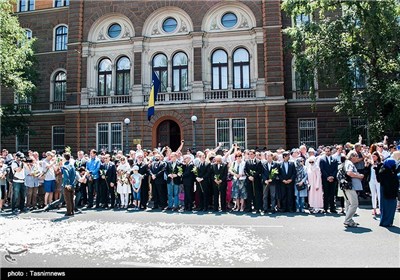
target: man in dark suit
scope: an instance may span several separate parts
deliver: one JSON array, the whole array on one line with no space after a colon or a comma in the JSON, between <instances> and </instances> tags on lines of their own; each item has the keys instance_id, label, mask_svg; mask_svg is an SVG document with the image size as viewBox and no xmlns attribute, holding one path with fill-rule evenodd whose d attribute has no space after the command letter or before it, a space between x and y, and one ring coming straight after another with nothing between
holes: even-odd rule
<instances>
[{"instance_id":1,"label":"man in dark suit","mask_svg":"<svg viewBox=\"0 0 400 280\"><path fill-rule=\"evenodd\" d=\"M101 168L104 170L105 174L104 182L106 189L104 194L105 198L103 199L104 203L103 207L106 208L108 207L108 203L110 202L110 207L113 208L115 207L115 192L117 176L116 173L116 168L115 163L111 161L111 157L109 154L105 154L107 155L104 155L104 163Z\"/></svg>"},{"instance_id":2,"label":"man in dark suit","mask_svg":"<svg viewBox=\"0 0 400 280\"><path fill-rule=\"evenodd\" d=\"M286 151L282 154L283 158L283 162L280 164L279 175L280 182L279 186L280 202L280 207L279 212L295 212L295 202L294 198L295 194L294 189L294 184L296 176L296 170L294 162L289 161L290 156L289 152Z\"/></svg>"},{"instance_id":3,"label":"man in dark suit","mask_svg":"<svg viewBox=\"0 0 400 280\"><path fill-rule=\"evenodd\" d=\"M154 201L154 208L158 208L163 209L167 206L165 186L166 182L164 178L164 174L166 166L166 164L165 163L161 161L161 155L157 153L154 157L154 161L151 165L149 170L150 176L151 174L152 193L152 197Z\"/></svg>"},{"instance_id":4,"label":"man in dark suit","mask_svg":"<svg viewBox=\"0 0 400 280\"><path fill-rule=\"evenodd\" d=\"M260 160L256 159L256 154L255 150L249 150L249 158L245 164L244 171L246 178L245 184L247 195L247 199L245 207L246 212L252 212L252 201L253 203L254 209L258 214L262 208L262 194L263 194L261 181L262 169L262 165Z\"/></svg>"},{"instance_id":5,"label":"man in dark suit","mask_svg":"<svg viewBox=\"0 0 400 280\"><path fill-rule=\"evenodd\" d=\"M192 211L193 207L193 192L194 188L195 176L192 170L194 166L191 162L191 156L187 154L183 156L183 163L182 167L183 171L182 176L182 181L184 189L184 210L187 211Z\"/></svg>"},{"instance_id":6,"label":"man in dark suit","mask_svg":"<svg viewBox=\"0 0 400 280\"><path fill-rule=\"evenodd\" d=\"M276 201L277 197L276 193L279 182L279 164L273 160L273 155L271 151L266 151L266 161L262 163L262 181L265 186L263 190L263 208L264 212L270 211L274 214L276 211ZM271 208L268 207L271 205Z\"/></svg>"},{"instance_id":7,"label":"man in dark suit","mask_svg":"<svg viewBox=\"0 0 400 280\"><path fill-rule=\"evenodd\" d=\"M206 161L205 158L205 154L201 152L199 152L199 158L200 160L199 165L197 168L196 182L197 181L196 189L199 193L200 202L199 203L199 211L208 211L208 206L210 183L210 162Z\"/></svg>"},{"instance_id":8,"label":"man in dark suit","mask_svg":"<svg viewBox=\"0 0 400 280\"><path fill-rule=\"evenodd\" d=\"M320 160L320 168L322 177L323 197L323 206L326 213L329 207L331 213L337 213L334 198L337 191L337 180L336 178L338 170L338 162L333 158L331 154L332 150L332 147L328 146L324 148L325 154Z\"/></svg>"},{"instance_id":9,"label":"man in dark suit","mask_svg":"<svg viewBox=\"0 0 400 280\"><path fill-rule=\"evenodd\" d=\"M226 213L226 199L227 181L228 169L226 164L222 162L222 155L217 155L214 162L211 167L211 175L213 190L213 205L214 211L218 211L219 203L219 198L221 202L221 211Z\"/></svg>"}]
</instances>

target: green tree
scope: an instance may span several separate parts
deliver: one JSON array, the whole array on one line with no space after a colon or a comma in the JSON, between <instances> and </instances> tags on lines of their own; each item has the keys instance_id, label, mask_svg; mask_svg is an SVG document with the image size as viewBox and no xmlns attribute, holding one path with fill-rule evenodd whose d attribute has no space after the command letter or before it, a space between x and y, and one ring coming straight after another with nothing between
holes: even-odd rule
<instances>
[{"instance_id":1,"label":"green tree","mask_svg":"<svg viewBox=\"0 0 400 280\"><path fill-rule=\"evenodd\" d=\"M37 82L38 75L35 69L36 60L34 56L33 45L35 40L27 38L26 30L20 26L18 19L13 12L13 8L14 0L0 0L0 87L9 89L21 99L32 99L34 93L36 89L35 81ZM1 138L13 135L22 135L26 133L28 129L28 122L26 115L30 111L21 110L17 107L8 105L0 107L1 127Z\"/></svg>"},{"instance_id":2,"label":"green tree","mask_svg":"<svg viewBox=\"0 0 400 280\"><path fill-rule=\"evenodd\" d=\"M282 9L290 16L294 18L299 15L310 15L312 20L302 24L297 24L284 30L290 39L290 49L296 58L295 67L301 84L310 84L310 97L315 100L315 90L313 82L316 75L320 84L339 88L338 102L335 107L336 111L350 116L359 116L366 120L371 141L375 141L382 138L382 132L394 134L399 133L400 123L400 2L396 0L374 1L295 0L283 0Z\"/></svg>"}]
</instances>

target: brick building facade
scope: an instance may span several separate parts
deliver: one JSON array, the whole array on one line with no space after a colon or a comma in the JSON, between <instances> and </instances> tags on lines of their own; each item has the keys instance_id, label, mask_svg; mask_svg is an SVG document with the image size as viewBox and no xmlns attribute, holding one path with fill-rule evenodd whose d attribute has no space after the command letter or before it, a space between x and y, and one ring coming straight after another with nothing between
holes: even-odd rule
<instances>
[{"instance_id":1,"label":"brick building facade","mask_svg":"<svg viewBox=\"0 0 400 280\"><path fill-rule=\"evenodd\" d=\"M2 96L2 104L13 102L31 108L30 125L31 134L24 138L12 137L2 141L2 147L11 151L31 149L44 151L52 148L62 150L64 146L87 151L92 148L111 150L129 148L138 143L147 148L154 147L159 143L176 148L181 139L185 139L185 147L191 147L195 144L197 149L213 147L222 141L226 147L235 142L246 148L267 147L271 149L295 147L302 143L314 146L340 142L340 131L349 126L349 118L338 116L334 111L336 92L328 89L318 89L315 111L311 109L312 102L307 96L296 91L292 66L293 57L285 48L287 40L282 34L282 29L292 24L292 20L281 13L280 1L68 1L34 1L21 0L16 7L16 13L23 27L30 30L37 39L35 50L39 63L40 83L34 104L14 100L13 94L6 90ZM147 118L147 107L152 71L159 73L163 84L156 100L155 114L149 122ZM197 116L197 121L193 124L190 116ZM33 1L32 11L25 6ZM130 124L124 124L124 118L130 118Z\"/></svg>"}]
</instances>

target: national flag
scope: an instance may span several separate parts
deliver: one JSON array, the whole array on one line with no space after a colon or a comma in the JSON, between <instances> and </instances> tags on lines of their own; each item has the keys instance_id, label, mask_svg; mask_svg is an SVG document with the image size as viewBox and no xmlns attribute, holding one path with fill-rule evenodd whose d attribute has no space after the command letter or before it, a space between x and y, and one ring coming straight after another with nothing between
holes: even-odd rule
<instances>
[{"instance_id":1,"label":"national flag","mask_svg":"<svg viewBox=\"0 0 400 280\"><path fill-rule=\"evenodd\" d=\"M157 97L157 94L159 90L161 82L154 71L152 71L152 84L149 96L148 107L148 118L149 122L151 118L154 114L155 110L155 101Z\"/></svg>"}]
</instances>

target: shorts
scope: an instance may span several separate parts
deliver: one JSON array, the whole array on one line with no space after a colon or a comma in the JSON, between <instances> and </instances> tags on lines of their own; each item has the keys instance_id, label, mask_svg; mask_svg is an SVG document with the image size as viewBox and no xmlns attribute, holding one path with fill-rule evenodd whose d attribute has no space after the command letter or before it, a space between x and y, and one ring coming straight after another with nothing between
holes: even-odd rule
<instances>
[{"instance_id":1,"label":"shorts","mask_svg":"<svg viewBox=\"0 0 400 280\"><path fill-rule=\"evenodd\" d=\"M55 180L51 180L49 181L45 180L43 184L45 191L46 192L51 193L49 192L54 192L56 188L56 182Z\"/></svg>"},{"instance_id":2,"label":"shorts","mask_svg":"<svg viewBox=\"0 0 400 280\"><path fill-rule=\"evenodd\" d=\"M138 193L134 192L132 192L133 196L133 200L140 200L141 199L140 196L140 190Z\"/></svg>"}]
</instances>

